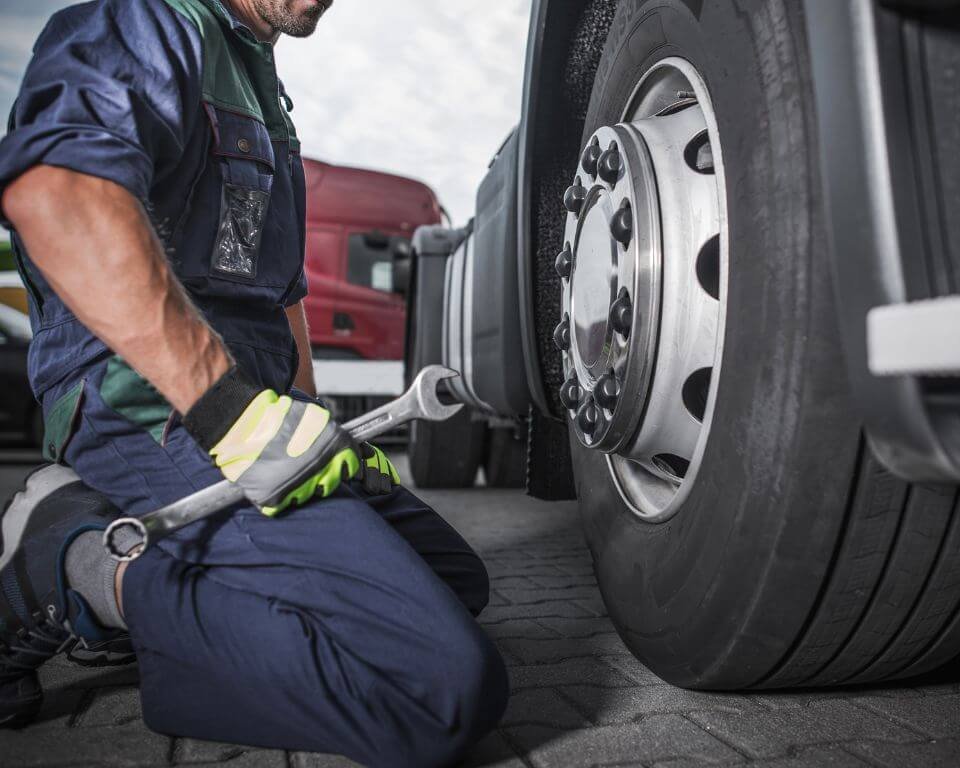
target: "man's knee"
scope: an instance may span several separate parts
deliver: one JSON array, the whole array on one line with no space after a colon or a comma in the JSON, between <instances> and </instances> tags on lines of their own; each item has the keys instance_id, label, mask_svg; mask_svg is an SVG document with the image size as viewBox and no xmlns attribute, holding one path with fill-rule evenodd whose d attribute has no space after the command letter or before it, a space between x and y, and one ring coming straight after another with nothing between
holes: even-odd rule
<instances>
[{"instance_id":1,"label":"man's knee","mask_svg":"<svg viewBox=\"0 0 960 768\"><path fill-rule=\"evenodd\" d=\"M469 644L462 649L458 667L462 681L460 691L462 709L465 714L464 727L478 737L494 727L499 721L505 710L509 696L509 683L504 660L492 641L479 626L475 624L475 630Z\"/></svg>"},{"instance_id":2,"label":"man's knee","mask_svg":"<svg viewBox=\"0 0 960 768\"><path fill-rule=\"evenodd\" d=\"M426 735L422 743L426 753L419 756L423 765L447 765L464 756L475 743L495 727L505 711L509 695L509 683L503 659L493 643L480 627L471 621L470 628L460 633L444 651L442 662L437 665L432 681L438 701L443 702L443 706L433 711L437 727L435 732Z\"/></svg>"}]
</instances>

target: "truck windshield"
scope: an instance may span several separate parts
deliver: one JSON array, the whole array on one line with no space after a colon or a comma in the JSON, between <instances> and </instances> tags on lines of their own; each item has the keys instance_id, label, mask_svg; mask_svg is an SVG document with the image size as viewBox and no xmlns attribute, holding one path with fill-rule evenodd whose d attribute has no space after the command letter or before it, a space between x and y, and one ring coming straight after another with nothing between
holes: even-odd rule
<instances>
[{"instance_id":1,"label":"truck windshield","mask_svg":"<svg viewBox=\"0 0 960 768\"><path fill-rule=\"evenodd\" d=\"M347 278L350 283L388 293L395 292L394 277L394 263L397 258L401 258L410 253L410 240L402 236L390 236L377 232L351 234L348 243L348 261Z\"/></svg>"}]
</instances>

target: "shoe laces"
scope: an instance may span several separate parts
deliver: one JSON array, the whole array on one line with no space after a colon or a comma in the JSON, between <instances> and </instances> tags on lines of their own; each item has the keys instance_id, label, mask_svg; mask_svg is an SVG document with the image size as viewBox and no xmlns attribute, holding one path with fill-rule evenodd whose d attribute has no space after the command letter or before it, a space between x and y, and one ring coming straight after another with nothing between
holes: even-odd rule
<instances>
[{"instance_id":1,"label":"shoe laces","mask_svg":"<svg viewBox=\"0 0 960 768\"><path fill-rule=\"evenodd\" d=\"M0 638L0 677L16 677L25 672L33 671L49 659L68 649L74 641L74 637L57 618L56 607L49 605L46 614L39 613L34 614L35 624L30 627L24 627L15 635L5 640Z\"/></svg>"}]
</instances>

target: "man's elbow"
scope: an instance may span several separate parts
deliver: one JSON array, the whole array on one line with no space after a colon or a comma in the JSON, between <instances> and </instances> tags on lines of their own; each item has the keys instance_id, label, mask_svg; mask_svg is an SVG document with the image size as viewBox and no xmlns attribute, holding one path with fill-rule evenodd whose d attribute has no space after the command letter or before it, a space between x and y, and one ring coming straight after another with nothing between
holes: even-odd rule
<instances>
[{"instance_id":1,"label":"man's elbow","mask_svg":"<svg viewBox=\"0 0 960 768\"><path fill-rule=\"evenodd\" d=\"M18 232L29 230L37 221L53 221L57 210L63 210L62 206L69 195L70 175L77 175L63 169L42 165L32 168L20 175L4 189L0 202L4 215Z\"/></svg>"},{"instance_id":2,"label":"man's elbow","mask_svg":"<svg viewBox=\"0 0 960 768\"><path fill-rule=\"evenodd\" d=\"M112 181L69 169L46 165L37 165L25 172L6 187L0 200L4 214L18 231L24 232L30 227L47 226L52 222L63 224L71 219L92 215L96 211L115 207L139 209L139 205L131 194L122 186Z\"/></svg>"}]
</instances>

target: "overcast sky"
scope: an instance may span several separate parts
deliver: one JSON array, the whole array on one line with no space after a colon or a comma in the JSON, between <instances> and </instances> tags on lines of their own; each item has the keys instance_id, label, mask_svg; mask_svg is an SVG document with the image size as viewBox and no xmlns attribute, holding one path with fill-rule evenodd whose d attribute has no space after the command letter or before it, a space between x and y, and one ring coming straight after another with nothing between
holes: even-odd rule
<instances>
[{"instance_id":1,"label":"overcast sky","mask_svg":"<svg viewBox=\"0 0 960 768\"><path fill-rule=\"evenodd\" d=\"M312 37L305 40L282 39L277 52L279 73L296 105L293 115L307 155L331 162L384 170L418 178L432 185L458 225L473 213L475 191L495 150L519 119L523 64L531 0L337 0ZM54 0L0 0L0 114L4 124L36 36L50 13L71 3Z\"/></svg>"}]
</instances>

